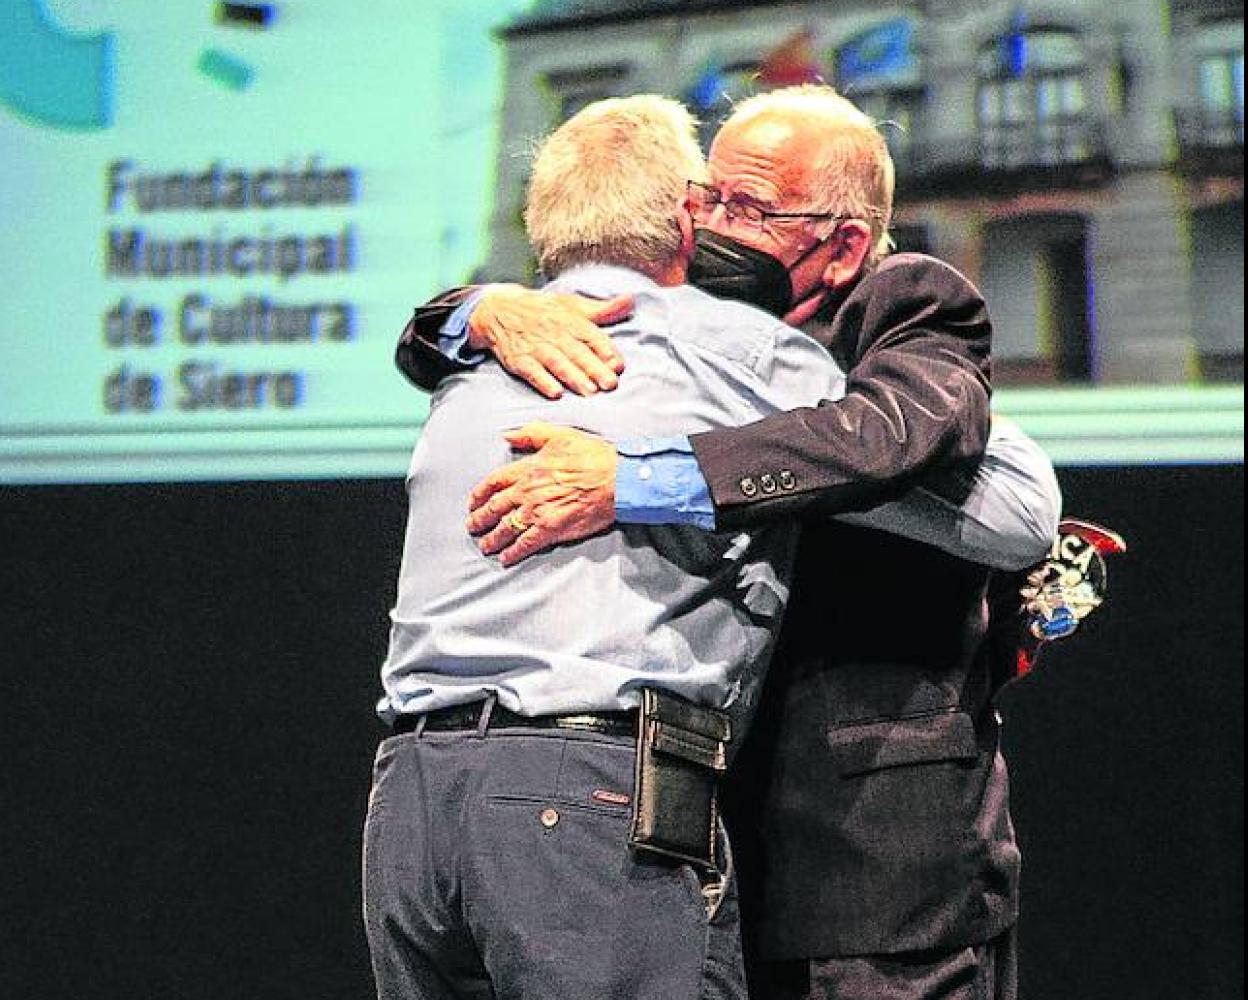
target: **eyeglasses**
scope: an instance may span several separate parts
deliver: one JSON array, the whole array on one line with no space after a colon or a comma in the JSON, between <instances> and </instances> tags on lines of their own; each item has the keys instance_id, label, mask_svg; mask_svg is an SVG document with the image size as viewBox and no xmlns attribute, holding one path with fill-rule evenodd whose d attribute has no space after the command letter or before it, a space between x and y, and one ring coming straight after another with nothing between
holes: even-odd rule
<instances>
[{"instance_id":1,"label":"eyeglasses","mask_svg":"<svg viewBox=\"0 0 1248 1000\"><path fill-rule=\"evenodd\" d=\"M693 181L687 181L687 190L693 204L693 209L698 215L708 216L722 206L729 220L740 220L760 228L770 220L788 220L841 221L848 217L836 213L780 212L765 210L749 202L742 202L734 198L724 199L720 191L714 187Z\"/></svg>"}]
</instances>

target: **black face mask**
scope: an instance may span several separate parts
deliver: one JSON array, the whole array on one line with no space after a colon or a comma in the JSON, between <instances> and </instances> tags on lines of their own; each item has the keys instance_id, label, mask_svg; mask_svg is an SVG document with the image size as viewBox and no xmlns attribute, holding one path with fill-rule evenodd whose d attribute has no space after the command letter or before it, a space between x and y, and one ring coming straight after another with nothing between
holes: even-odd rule
<instances>
[{"instance_id":1,"label":"black face mask","mask_svg":"<svg viewBox=\"0 0 1248 1000\"><path fill-rule=\"evenodd\" d=\"M753 305L778 317L785 315L792 306L794 294L790 272L776 257L709 230L700 228L696 232L696 251L688 273L689 282L711 295Z\"/></svg>"},{"instance_id":2,"label":"black face mask","mask_svg":"<svg viewBox=\"0 0 1248 1000\"><path fill-rule=\"evenodd\" d=\"M817 242L789 267L770 254L708 229L697 229L696 234L696 251L688 272L688 281L709 294L755 306L781 319L795 307L791 273L834 237L836 230L826 238Z\"/></svg>"}]
</instances>

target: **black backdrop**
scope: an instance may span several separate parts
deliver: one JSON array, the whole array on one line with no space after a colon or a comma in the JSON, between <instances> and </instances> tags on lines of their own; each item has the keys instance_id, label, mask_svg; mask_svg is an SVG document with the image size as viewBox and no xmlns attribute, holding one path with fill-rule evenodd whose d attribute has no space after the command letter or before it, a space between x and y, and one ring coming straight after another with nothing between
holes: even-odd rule
<instances>
[{"instance_id":1,"label":"black backdrop","mask_svg":"<svg viewBox=\"0 0 1248 1000\"><path fill-rule=\"evenodd\" d=\"M361 1000L371 989L358 917L358 848L373 749L380 730L371 715L403 530L403 486L394 480L327 483L0 489L0 996L10 1000ZM1227 1000L1242 996L1243 467L1063 470L1068 510L1111 524L1127 536L1133 552L1111 566L1111 603L1074 641L1051 652L1038 673L1002 694L1008 753L1014 770L1016 819L1026 854L1023 987L1026 1000Z\"/></svg>"}]
</instances>

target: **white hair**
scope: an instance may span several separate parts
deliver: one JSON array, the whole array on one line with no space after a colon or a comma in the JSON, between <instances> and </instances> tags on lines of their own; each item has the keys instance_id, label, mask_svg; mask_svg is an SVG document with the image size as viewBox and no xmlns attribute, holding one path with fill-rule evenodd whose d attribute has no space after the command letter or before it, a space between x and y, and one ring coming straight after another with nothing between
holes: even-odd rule
<instances>
[{"instance_id":1,"label":"white hair","mask_svg":"<svg viewBox=\"0 0 1248 1000\"><path fill-rule=\"evenodd\" d=\"M814 181L811 193L817 203L810 206L811 211L835 213L870 223L872 234L872 250L868 260L872 265L893 250L889 230L893 216L896 181L895 166L885 140L873 120L830 86L807 85L776 90L747 99L738 106L726 124L734 128L760 117L780 116L815 126L820 141L811 169Z\"/></svg>"},{"instance_id":2,"label":"white hair","mask_svg":"<svg viewBox=\"0 0 1248 1000\"><path fill-rule=\"evenodd\" d=\"M645 95L600 101L586 107L547 138L536 155L524 216L530 240L544 274L550 279L574 266L591 263L615 264L655 275L670 266L680 251L682 241L677 215L688 182L705 180L706 163L697 141L695 120L681 104L665 97Z\"/></svg>"}]
</instances>

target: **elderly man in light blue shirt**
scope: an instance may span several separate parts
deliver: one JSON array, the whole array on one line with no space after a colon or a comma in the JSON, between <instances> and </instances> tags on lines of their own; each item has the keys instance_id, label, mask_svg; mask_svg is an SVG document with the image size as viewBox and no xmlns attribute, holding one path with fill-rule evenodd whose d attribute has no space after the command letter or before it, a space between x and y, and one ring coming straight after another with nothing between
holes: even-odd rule
<instances>
[{"instance_id":1,"label":"elderly man in light blue shirt","mask_svg":"<svg viewBox=\"0 0 1248 1000\"><path fill-rule=\"evenodd\" d=\"M635 315L612 332L630 372L613 394L544 400L491 362L442 384L412 461L408 482L411 509L379 712L397 731L379 750L365 836L365 917L380 997L679 1000L745 998L738 920L726 843L719 872L630 854L627 844L636 754L632 718L643 688L660 689L748 724L785 603L798 523L719 535L688 526L625 525L505 569L482 554L464 526L466 496L485 474L511 458L504 433L536 419L622 441L736 425L840 395L846 377L817 342L750 307L722 302L682 284L693 245L692 220L678 207L687 182L704 171L688 113L671 101L647 97L594 104L553 134L537 159L529 199L527 225L553 291L636 298ZM956 510L919 491L859 519L976 559L1004 549L1012 566L1043 555L1053 526L1007 515L1020 488L1046 495L1056 520L1056 493L1047 464L1026 440L1005 429L996 436L970 502Z\"/></svg>"}]
</instances>

